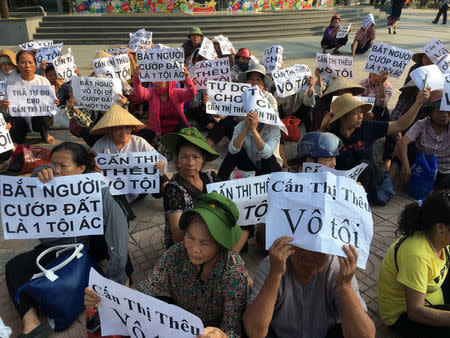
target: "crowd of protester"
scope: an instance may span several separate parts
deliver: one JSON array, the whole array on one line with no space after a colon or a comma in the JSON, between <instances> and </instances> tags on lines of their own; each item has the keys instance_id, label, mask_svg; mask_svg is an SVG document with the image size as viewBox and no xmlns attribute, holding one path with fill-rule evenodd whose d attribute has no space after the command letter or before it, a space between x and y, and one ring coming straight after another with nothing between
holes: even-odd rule
<instances>
[{"instance_id":1,"label":"crowd of protester","mask_svg":"<svg viewBox=\"0 0 450 338\"><path fill-rule=\"evenodd\" d=\"M263 65L253 62L250 49L241 48L229 57L232 81L256 85L280 117L299 116L307 132L298 142L297 157L286 160L282 135L278 126L261 123L255 111L242 118L206 114L209 98L205 90L198 90L189 67L204 59L198 54L204 36L200 28L192 27L183 46L185 56L184 81L141 83L135 52L128 52L133 77L124 88L120 99L107 111L95 111L76 107L70 83L58 78L53 65L43 62L38 70L34 51L0 50L0 80L6 81L6 86L54 85L57 105L64 108L70 120L69 131L88 146L67 141L51 149L51 163L35 168L32 175L47 184L54 177L75 175L100 171L94 160L97 153L124 153L158 151L175 161L177 170L169 179L166 159L162 155L155 166L160 172L160 192L152 195L163 200L165 221L164 242L167 248L148 277L136 285L139 291L177 305L199 317L206 326L204 337L375 337L375 325L369 317L355 276L358 253L352 245L344 246L346 258L306 250L290 244L293 238L285 236L276 240L259 266L254 279L250 278L240 254L248 250L247 240L255 234L255 226L237 226L239 211L233 201L216 193L207 193L206 184L232 179L235 169L260 175L281 171L302 172L303 163L314 162L339 170L348 170L362 163L368 164L358 179L372 205L386 205L394 193L391 178L407 183L411 176L411 168L418 152L437 157L438 170L432 192L425 200L409 204L400 216L398 231L403 235L391 246L382 262L378 287L379 312L384 323L407 337L448 336L450 328L449 268L450 222L450 149L449 112L440 109L443 91L419 90L408 75L394 109L390 111L387 106L395 90L389 82L389 72L371 73L359 83L342 77L323 79L317 68L310 77L307 88L287 98L277 97L272 79ZM128 221L134 218L133 203L146 195L112 196L105 186L102 190L105 234L66 240L44 239L33 250L14 257L6 265L6 281L11 298L15 297L17 290L38 271L34 261L45 249L55 245L83 241L96 260L107 259L106 277L129 287L132 283L133 268L128 252ZM14 144L25 144L28 131L38 131L43 142L50 143L56 141L49 132L53 117L13 117L8 115L8 98L1 100L1 107ZM13 302L23 322L23 337L46 337L52 331L38 319L39 304L22 292L19 302ZM349 38L336 38L341 18L334 14L320 44L325 54L330 49L336 55ZM367 52L375 41L375 23L359 29L351 46L352 55ZM205 162L216 160L220 155L215 147L225 137L229 145L217 172L204 170ZM381 138L386 138L382 162L378 163L374 157L373 144ZM424 53L416 53L410 71L432 63ZM101 299L88 287L85 296L86 308L96 307ZM7 173L13 150L0 154L1 170ZM401 11L393 4L391 32L395 34ZM375 106L358 100L357 96L375 97ZM399 178L387 175L392 166L399 166ZM95 58L109 56L105 51L99 51ZM221 55L219 43L213 40L217 53Z\"/></svg>"}]
</instances>

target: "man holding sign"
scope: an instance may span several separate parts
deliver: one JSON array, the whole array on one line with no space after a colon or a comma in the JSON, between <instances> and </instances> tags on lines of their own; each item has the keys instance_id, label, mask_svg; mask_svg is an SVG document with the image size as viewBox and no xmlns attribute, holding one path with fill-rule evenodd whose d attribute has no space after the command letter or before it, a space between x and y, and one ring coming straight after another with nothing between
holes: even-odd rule
<instances>
[{"instance_id":1,"label":"man holding sign","mask_svg":"<svg viewBox=\"0 0 450 338\"><path fill-rule=\"evenodd\" d=\"M273 172L281 170L281 159L279 155L279 144L281 136L279 128L275 125L263 124L259 122L260 119L255 111L249 111L245 119L236 126L228 148L229 152L223 161L219 170L218 175L221 180L228 180L235 167L242 170L249 171L256 171L257 175L267 174ZM272 81L266 74L265 67L258 64L253 64L248 71L238 76L241 81L252 85L256 85L266 96L272 104L275 109L277 105L274 97L269 93L263 90L270 88Z\"/></svg>"}]
</instances>

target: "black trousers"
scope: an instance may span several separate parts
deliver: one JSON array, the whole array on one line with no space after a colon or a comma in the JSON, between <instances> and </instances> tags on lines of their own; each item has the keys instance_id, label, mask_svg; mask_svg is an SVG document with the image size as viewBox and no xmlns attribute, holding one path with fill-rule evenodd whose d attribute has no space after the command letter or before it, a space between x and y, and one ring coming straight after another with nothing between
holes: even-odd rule
<instances>
[{"instance_id":1,"label":"black trousers","mask_svg":"<svg viewBox=\"0 0 450 338\"><path fill-rule=\"evenodd\" d=\"M18 143L23 143L26 137L27 132L30 132L29 127L27 123L23 117L9 117L7 122L11 124L10 134L13 142ZM33 131L36 131L40 133L41 139L45 142L47 138L49 127L53 125L53 116L39 116L37 117L32 117L31 119L32 127Z\"/></svg>"},{"instance_id":2,"label":"black trousers","mask_svg":"<svg viewBox=\"0 0 450 338\"><path fill-rule=\"evenodd\" d=\"M443 24L446 24L447 20L447 16L448 4L444 4L446 5L441 6L434 21L436 23L438 23L441 15L443 15Z\"/></svg>"},{"instance_id":3,"label":"black trousers","mask_svg":"<svg viewBox=\"0 0 450 338\"><path fill-rule=\"evenodd\" d=\"M363 160L364 163L368 164L368 166L359 176L358 180L363 186L367 193L368 199L369 201L374 203L379 204L378 201L377 194L379 186L383 183L384 179L384 173L373 161Z\"/></svg>"},{"instance_id":4,"label":"black trousers","mask_svg":"<svg viewBox=\"0 0 450 338\"><path fill-rule=\"evenodd\" d=\"M233 136L234 129L237 124L233 116L228 116L216 123L212 129L210 131L207 136L207 138L211 139L215 144L219 143L222 139L223 137L227 137L230 141L232 138L232 134Z\"/></svg>"},{"instance_id":5,"label":"black trousers","mask_svg":"<svg viewBox=\"0 0 450 338\"><path fill-rule=\"evenodd\" d=\"M15 295L20 287L29 281L34 274L41 272L35 263L37 258L42 252L48 248L46 245L40 244L30 251L18 255L7 262L5 268L5 278L8 290L18 313L21 318L32 308L37 308L39 304L38 304L29 296L25 292L21 292L19 299L21 303L16 303L14 300ZM98 236L91 236L89 240L89 252L95 260L99 261L108 258L106 243L103 235ZM45 267L55 259L55 252L51 252L40 260L40 264ZM134 270L129 256L128 259L125 271L130 280L130 286L132 282L131 277Z\"/></svg>"},{"instance_id":6,"label":"black trousers","mask_svg":"<svg viewBox=\"0 0 450 338\"><path fill-rule=\"evenodd\" d=\"M203 104L199 106L200 107L187 109L185 112L186 117L190 120L196 121L198 125L202 128L206 127L207 125L211 123L215 124L216 122L212 115L206 113L206 108Z\"/></svg>"},{"instance_id":7,"label":"black trousers","mask_svg":"<svg viewBox=\"0 0 450 338\"><path fill-rule=\"evenodd\" d=\"M257 168L250 159L244 147L243 146L238 153L234 154L228 153L224 159L219 169L218 174L219 179L223 181L229 179L232 172L236 167L241 170L246 171L255 171L257 176L267 174L274 172L281 171L281 167L278 163L275 156L273 155L266 159L261 159L261 169Z\"/></svg>"},{"instance_id":8,"label":"black trousers","mask_svg":"<svg viewBox=\"0 0 450 338\"><path fill-rule=\"evenodd\" d=\"M321 44L322 48L325 48L325 45L327 49L334 48L338 46L323 37L321 41ZM346 38L342 38L338 39L338 45L340 46L345 45L348 41L348 36L344 37Z\"/></svg>"}]
</instances>

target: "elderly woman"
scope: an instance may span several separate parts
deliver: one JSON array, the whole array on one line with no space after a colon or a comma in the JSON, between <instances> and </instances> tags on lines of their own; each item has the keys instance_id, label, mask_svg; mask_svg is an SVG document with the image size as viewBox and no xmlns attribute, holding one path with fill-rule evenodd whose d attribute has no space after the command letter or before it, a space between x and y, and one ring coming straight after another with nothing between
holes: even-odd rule
<instances>
[{"instance_id":1,"label":"elderly woman","mask_svg":"<svg viewBox=\"0 0 450 338\"><path fill-rule=\"evenodd\" d=\"M323 54L327 53L327 49L335 48L333 50L333 54L340 54L339 49L347 43L348 39L348 35L343 38L336 38L337 34L339 31L341 18L339 14L335 14L331 19L330 25L326 28L322 38L321 45L323 49Z\"/></svg>"},{"instance_id":2,"label":"elderly woman","mask_svg":"<svg viewBox=\"0 0 450 338\"><path fill-rule=\"evenodd\" d=\"M177 131L185 127L190 127L184 112L184 103L193 100L197 93L197 90L190 77L189 72L185 66L183 69L185 80L185 88L176 88L177 81L161 82L154 82L152 88L144 88L138 76L140 71L139 67L135 66L132 61L134 68L133 86L134 92L129 98L131 103L144 100L148 102L149 108L149 116L146 122L147 128L151 133L141 134L151 143L155 135L164 135L168 133Z\"/></svg>"},{"instance_id":3,"label":"elderly woman","mask_svg":"<svg viewBox=\"0 0 450 338\"><path fill-rule=\"evenodd\" d=\"M141 137L131 134L133 130L144 128L143 124L127 111L115 103L102 117L90 131L91 134L106 134L96 142L92 148L93 152L112 154L121 153L144 152L156 151L146 140ZM156 163L154 168L160 170L161 180L161 192L164 188L165 184L168 180L164 173L165 167L165 163L160 156L160 160ZM127 201L132 202L139 196L135 194L126 194Z\"/></svg>"},{"instance_id":4,"label":"elderly woman","mask_svg":"<svg viewBox=\"0 0 450 338\"><path fill-rule=\"evenodd\" d=\"M418 338L437 337L450 337L450 280L448 275L450 256L450 191L435 191L423 201L414 202L407 205L399 217L398 230L402 235L388 250L381 264L377 286L378 304L380 316L384 324L396 330L404 337Z\"/></svg>"},{"instance_id":5,"label":"elderly woman","mask_svg":"<svg viewBox=\"0 0 450 338\"><path fill-rule=\"evenodd\" d=\"M32 130L39 131L43 142L49 143L53 143L54 139L48 132L49 128L53 123L53 116L44 116L32 117L26 116L24 117L10 117L8 120L11 124L10 134L14 142L23 143L27 132ZM9 78L6 83L6 87L10 85L30 86L35 85L52 85L45 77L35 74L36 70L36 62L34 54L32 52L21 50L16 55L18 74ZM3 100L1 104L4 111L7 111L10 103L8 100ZM59 100L57 98L54 103L59 104Z\"/></svg>"},{"instance_id":6,"label":"elderly woman","mask_svg":"<svg viewBox=\"0 0 450 338\"><path fill-rule=\"evenodd\" d=\"M198 337L239 337L243 334L241 321L242 315L245 309L249 284L248 275L243 260L232 250L240 237L241 230L236 224L239 212L234 203L227 198L216 193L200 194L196 199L192 209L184 212L180 218L179 227L185 233L183 241L173 246L164 253L149 276L138 285L138 290L144 293L170 302L198 316L203 322L206 328ZM97 305L100 299L90 288L86 289L85 304L88 308Z\"/></svg>"},{"instance_id":7,"label":"elderly woman","mask_svg":"<svg viewBox=\"0 0 450 338\"><path fill-rule=\"evenodd\" d=\"M348 93L339 97L331 104L332 112L326 115L322 123L322 128L327 129L341 139L343 143L340 153L337 157L336 169L343 170L348 170L361 163L365 162L368 166L359 177L360 181L367 192L369 200L380 205L385 205L387 202L384 196L380 196L381 191L380 187L388 178L374 162L373 157L373 143L378 139L387 135L395 134L404 130L410 126L414 120L420 108L428 99L430 95L430 89L428 86L418 94L415 102L411 108L395 122L367 120L363 119L364 114L371 108L371 105L361 102Z\"/></svg>"},{"instance_id":8,"label":"elderly woman","mask_svg":"<svg viewBox=\"0 0 450 338\"><path fill-rule=\"evenodd\" d=\"M12 51L7 49L2 49L4 50L0 50L0 81L2 81L6 82L9 78L14 76L18 74L17 67L16 56Z\"/></svg>"},{"instance_id":9,"label":"elderly woman","mask_svg":"<svg viewBox=\"0 0 450 338\"><path fill-rule=\"evenodd\" d=\"M357 32L351 47L353 58L357 53L362 54L369 50L372 46L375 40L376 33L375 28L377 24L373 23L369 26L365 27L361 27Z\"/></svg>"},{"instance_id":10,"label":"elderly woman","mask_svg":"<svg viewBox=\"0 0 450 338\"><path fill-rule=\"evenodd\" d=\"M131 276L133 269L128 259L128 224L124 213L105 186L102 190L103 219L104 225L104 235L98 236L66 238L54 238L40 239L41 243L31 251L23 253L13 258L5 266L5 277L8 290L12 299L16 294L17 290L28 281L36 273L41 272L36 265L36 257L46 249L56 245L75 243L84 243L88 248L89 253L99 261L107 258L106 277L124 285ZM37 176L44 183L51 181L53 177L76 175L93 172L95 165L95 153L89 151L79 144L71 142L65 142L54 148L51 153L51 165L46 165L38 168L33 172L33 176ZM47 337L51 332L49 328L40 323L37 311L38 304L23 291L20 295L20 303L14 304L23 322L23 333L20 337ZM55 257L51 255L45 255L41 261L44 267L51 262Z\"/></svg>"},{"instance_id":11,"label":"elderly woman","mask_svg":"<svg viewBox=\"0 0 450 338\"><path fill-rule=\"evenodd\" d=\"M223 161L219 170L218 175L221 180L228 180L232 171L236 168L247 171L256 171L256 175L266 174L277 171L281 171L281 167L282 161L279 154L279 147L281 135L279 128L276 126L260 123L256 112L250 111L243 121L236 125L233 135L228 148L228 153ZM277 109L277 103L275 98L267 91L272 85L272 80L266 75L266 71L264 66L257 64L252 64L248 71L239 75L239 81L257 86L263 91L275 110Z\"/></svg>"}]
</instances>

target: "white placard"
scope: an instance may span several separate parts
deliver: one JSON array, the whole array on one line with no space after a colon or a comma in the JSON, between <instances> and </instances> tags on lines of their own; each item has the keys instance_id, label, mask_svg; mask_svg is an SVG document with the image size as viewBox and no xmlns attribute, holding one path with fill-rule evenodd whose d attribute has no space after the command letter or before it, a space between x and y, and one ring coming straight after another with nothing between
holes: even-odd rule
<instances>
[{"instance_id":1,"label":"white placard","mask_svg":"<svg viewBox=\"0 0 450 338\"><path fill-rule=\"evenodd\" d=\"M442 73L437 65L431 64L433 65L424 66L417 68L410 73L410 76L420 91L426 86L429 86L431 89L431 91L439 89L443 89L444 85L444 74Z\"/></svg>"},{"instance_id":2,"label":"white placard","mask_svg":"<svg viewBox=\"0 0 450 338\"><path fill-rule=\"evenodd\" d=\"M374 17L372 13L369 13L362 22L361 25L362 28L366 28L370 26L375 23Z\"/></svg>"},{"instance_id":3,"label":"white placard","mask_svg":"<svg viewBox=\"0 0 450 338\"><path fill-rule=\"evenodd\" d=\"M450 73L450 54L447 54L443 56L437 61L437 64L436 64L442 73L447 74L445 73Z\"/></svg>"},{"instance_id":4,"label":"white placard","mask_svg":"<svg viewBox=\"0 0 450 338\"><path fill-rule=\"evenodd\" d=\"M228 57L224 57L224 58L213 60L200 61L195 64L195 72L194 76L197 81L196 85L197 89L206 89L207 80L231 82L231 74L229 61Z\"/></svg>"},{"instance_id":5,"label":"white placard","mask_svg":"<svg viewBox=\"0 0 450 338\"><path fill-rule=\"evenodd\" d=\"M104 51L109 54L114 55L128 54L129 50L128 48L113 48L109 49L105 49Z\"/></svg>"},{"instance_id":6,"label":"white placard","mask_svg":"<svg viewBox=\"0 0 450 338\"><path fill-rule=\"evenodd\" d=\"M248 113L252 111L256 112L260 123L272 125L279 127L282 131L288 134L287 128L281 120L278 115L277 107L273 105L272 101L268 97L267 93L262 91L258 86L252 86L246 90L241 95L243 104L245 109Z\"/></svg>"},{"instance_id":7,"label":"white placard","mask_svg":"<svg viewBox=\"0 0 450 338\"><path fill-rule=\"evenodd\" d=\"M103 277L91 267L89 279L89 287L102 298L98 305L101 327L102 336L119 335L134 337L158 337L171 338L186 337L193 338L200 334L205 330L201 319L189 312L177 306L168 304L160 300L122 285Z\"/></svg>"},{"instance_id":8,"label":"white placard","mask_svg":"<svg viewBox=\"0 0 450 338\"><path fill-rule=\"evenodd\" d=\"M15 148L13 143L9 132L6 128L6 122L3 116L4 115L0 113L0 154L13 149Z\"/></svg>"},{"instance_id":9,"label":"white placard","mask_svg":"<svg viewBox=\"0 0 450 338\"><path fill-rule=\"evenodd\" d=\"M233 45L230 40L226 37L222 35L217 35L219 36L215 36L216 41L218 42L222 53L222 55L229 55L235 52L235 49Z\"/></svg>"},{"instance_id":10,"label":"white placard","mask_svg":"<svg viewBox=\"0 0 450 338\"><path fill-rule=\"evenodd\" d=\"M11 102L8 108L10 116L47 116L56 114L56 105L54 100L56 100L55 87L47 85L34 85L30 86L14 85L7 85L7 99Z\"/></svg>"},{"instance_id":11,"label":"white placard","mask_svg":"<svg viewBox=\"0 0 450 338\"><path fill-rule=\"evenodd\" d=\"M76 71L77 67L73 56L71 53L71 49L69 47L69 53L64 55L59 56L55 58L54 58L52 62L58 77L59 78L64 78L66 82L71 80L73 76L76 76Z\"/></svg>"},{"instance_id":12,"label":"white placard","mask_svg":"<svg viewBox=\"0 0 450 338\"><path fill-rule=\"evenodd\" d=\"M44 184L37 177L26 177L0 176L0 192L2 197L1 210L4 239L24 239L73 237L103 234L103 212L101 186L102 188L101 175L97 173L92 174L72 175L53 178L50 182Z\"/></svg>"},{"instance_id":13,"label":"white placard","mask_svg":"<svg viewBox=\"0 0 450 338\"><path fill-rule=\"evenodd\" d=\"M6 94L6 81L0 81L0 100L3 100Z\"/></svg>"},{"instance_id":14,"label":"white placard","mask_svg":"<svg viewBox=\"0 0 450 338\"><path fill-rule=\"evenodd\" d=\"M132 50L136 51L139 49L144 49L151 48L152 42L152 32L149 32L144 29L140 29L134 33L129 33L130 39L129 44L129 48Z\"/></svg>"},{"instance_id":15,"label":"white placard","mask_svg":"<svg viewBox=\"0 0 450 338\"><path fill-rule=\"evenodd\" d=\"M258 64L260 63L258 59L253 55L252 56L251 54L249 63L250 65L253 64Z\"/></svg>"},{"instance_id":16,"label":"white placard","mask_svg":"<svg viewBox=\"0 0 450 338\"><path fill-rule=\"evenodd\" d=\"M157 49L168 49L172 48L163 44L157 43L159 44L154 44L154 47L152 48Z\"/></svg>"},{"instance_id":17,"label":"white placard","mask_svg":"<svg viewBox=\"0 0 450 338\"><path fill-rule=\"evenodd\" d=\"M272 76L275 86L277 95L281 98L287 97L295 94L301 90L308 90L309 86L309 79L311 76L311 71L309 67L305 65L297 65L297 64L290 67L273 71Z\"/></svg>"},{"instance_id":18,"label":"white placard","mask_svg":"<svg viewBox=\"0 0 450 338\"><path fill-rule=\"evenodd\" d=\"M402 74L413 55L413 51L404 49L386 44L375 42L371 48L367 63L366 63L364 71L371 73L378 74L387 69L391 77L399 78Z\"/></svg>"},{"instance_id":19,"label":"white placard","mask_svg":"<svg viewBox=\"0 0 450 338\"><path fill-rule=\"evenodd\" d=\"M153 152L140 152L112 154L102 153L97 154L96 161L101 168L108 184L111 195L137 194L145 194L158 193L160 190L160 181L159 170L155 170L154 166L158 161L159 153L155 151Z\"/></svg>"},{"instance_id":20,"label":"white placard","mask_svg":"<svg viewBox=\"0 0 450 338\"><path fill-rule=\"evenodd\" d=\"M437 38L434 38L433 40L426 44L423 48L423 49L432 62L436 64L443 55L448 54L448 50L444 44Z\"/></svg>"},{"instance_id":21,"label":"white placard","mask_svg":"<svg viewBox=\"0 0 450 338\"><path fill-rule=\"evenodd\" d=\"M368 111L370 112L372 111L375 104L375 103L376 98L374 97L355 96L354 98L362 102L363 102L371 104L371 109ZM332 102L339 97L340 96L333 96L332 98ZM330 107L330 112L332 112L331 105Z\"/></svg>"},{"instance_id":22,"label":"white placard","mask_svg":"<svg viewBox=\"0 0 450 338\"><path fill-rule=\"evenodd\" d=\"M353 78L352 69L353 61L353 57L349 56L331 55L330 54L316 53L316 57L317 67L320 72L320 76L329 78L330 77L334 78L340 76L346 78Z\"/></svg>"},{"instance_id":23,"label":"white placard","mask_svg":"<svg viewBox=\"0 0 450 338\"><path fill-rule=\"evenodd\" d=\"M183 71L184 63L184 50L181 48L170 48L158 49L152 48L154 49L137 50L136 52L137 62L140 69L139 75L141 82L153 82L176 81L180 81L186 79Z\"/></svg>"},{"instance_id":24,"label":"white placard","mask_svg":"<svg viewBox=\"0 0 450 338\"><path fill-rule=\"evenodd\" d=\"M275 45L270 47L269 47L264 50L262 58L262 63L265 67L268 74L270 74L275 70L281 69L283 65L282 55L284 50L283 46Z\"/></svg>"},{"instance_id":25,"label":"white placard","mask_svg":"<svg viewBox=\"0 0 450 338\"><path fill-rule=\"evenodd\" d=\"M58 43L60 44L55 44L48 47L43 47L39 48L36 52L36 56L35 56L37 67L39 67L42 61L47 61L45 62L50 63L54 60L53 59L59 56L60 56L63 45L63 43Z\"/></svg>"},{"instance_id":26,"label":"white placard","mask_svg":"<svg viewBox=\"0 0 450 338\"><path fill-rule=\"evenodd\" d=\"M131 79L131 71L130 60L127 54L121 54L117 55L114 55L110 57L95 59L92 60L93 67L96 75L104 75L110 78L117 78L122 81L126 81Z\"/></svg>"},{"instance_id":27,"label":"white placard","mask_svg":"<svg viewBox=\"0 0 450 338\"><path fill-rule=\"evenodd\" d=\"M120 99L120 95L122 92L122 85L120 80L116 78L106 79L91 77L80 77L76 76L72 78L72 85L73 93L76 104L75 108L87 108L93 110L106 111L114 104L116 100Z\"/></svg>"},{"instance_id":28,"label":"white placard","mask_svg":"<svg viewBox=\"0 0 450 338\"><path fill-rule=\"evenodd\" d=\"M217 56L217 54L215 50L214 45L212 41L206 37L203 37L203 40L198 53L201 57L202 56L208 60L214 60Z\"/></svg>"},{"instance_id":29,"label":"white placard","mask_svg":"<svg viewBox=\"0 0 450 338\"><path fill-rule=\"evenodd\" d=\"M230 180L222 182L207 184L207 193L216 192L232 200L236 205L239 211L239 217L237 224L241 226L245 226L265 222L268 203L268 196L269 174L259 176Z\"/></svg>"},{"instance_id":30,"label":"white placard","mask_svg":"<svg viewBox=\"0 0 450 338\"><path fill-rule=\"evenodd\" d=\"M441 102L440 109L442 111L450 111L450 74L446 74L445 79L444 88Z\"/></svg>"},{"instance_id":31,"label":"white placard","mask_svg":"<svg viewBox=\"0 0 450 338\"><path fill-rule=\"evenodd\" d=\"M29 51L38 49L42 47L48 47L54 44L52 40L40 40L38 41L30 41L19 45L19 48L23 50Z\"/></svg>"},{"instance_id":32,"label":"white placard","mask_svg":"<svg viewBox=\"0 0 450 338\"><path fill-rule=\"evenodd\" d=\"M304 162L302 165L302 172L307 173L316 173L321 172L328 171L332 173L337 176L341 176L346 177L355 181L357 181L359 176L364 170L368 166L365 162L353 168L348 170L337 170L324 165L318 163L308 162Z\"/></svg>"},{"instance_id":33,"label":"white placard","mask_svg":"<svg viewBox=\"0 0 450 338\"><path fill-rule=\"evenodd\" d=\"M293 244L308 250L347 257L341 246L345 244L352 244L358 252L358 267L365 268L369 253L373 232L373 221L371 211L364 188L353 180L345 177L335 175L328 171L317 173L289 173L277 172L271 174L268 193L269 199L269 205L266 217L266 250L270 247L277 238L284 236L294 236Z\"/></svg>"},{"instance_id":34,"label":"white placard","mask_svg":"<svg viewBox=\"0 0 450 338\"><path fill-rule=\"evenodd\" d=\"M252 86L250 84L227 82L217 81L207 81L207 91L209 98L209 100L206 105L206 113L210 114L214 114L236 116L245 116L246 114L242 101L241 93Z\"/></svg>"},{"instance_id":35,"label":"white placard","mask_svg":"<svg viewBox=\"0 0 450 338\"><path fill-rule=\"evenodd\" d=\"M351 28L351 24L347 25L349 26L339 26L339 30L336 36L336 38L340 39L341 38L345 38L349 33Z\"/></svg>"}]
</instances>

